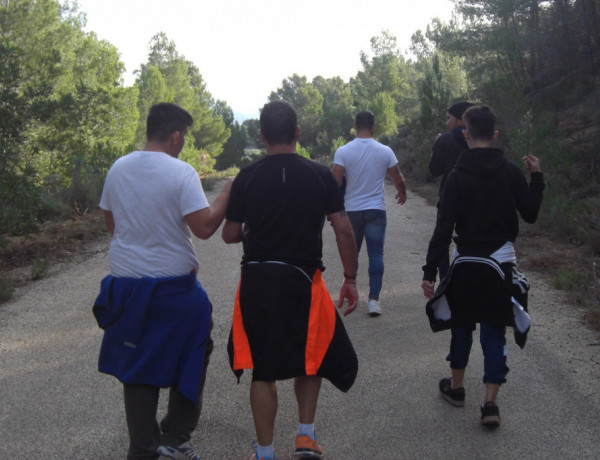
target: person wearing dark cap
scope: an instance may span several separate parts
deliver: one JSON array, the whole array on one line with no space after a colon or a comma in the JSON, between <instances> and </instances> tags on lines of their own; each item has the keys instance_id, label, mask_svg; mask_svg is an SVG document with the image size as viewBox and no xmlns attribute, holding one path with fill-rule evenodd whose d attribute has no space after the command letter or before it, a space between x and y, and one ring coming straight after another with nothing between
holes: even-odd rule
<instances>
[{"instance_id":1,"label":"person wearing dark cap","mask_svg":"<svg viewBox=\"0 0 600 460\"><path fill-rule=\"evenodd\" d=\"M462 132L465 128L465 121L461 119L465 111L474 104L465 101L461 101L453 104L448 108L446 124L448 131L443 134L439 134L433 146L432 153L429 163L429 171L433 177L437 177L442 176L439 189L439 199L437 204L438 212L441 206L441 201L446 180L448 175L455 165L460 154L469 148ZM439 263L438 269L440 280L446 275L449 267L449 255L447 250Z\"/></svg>"}]
</instances>

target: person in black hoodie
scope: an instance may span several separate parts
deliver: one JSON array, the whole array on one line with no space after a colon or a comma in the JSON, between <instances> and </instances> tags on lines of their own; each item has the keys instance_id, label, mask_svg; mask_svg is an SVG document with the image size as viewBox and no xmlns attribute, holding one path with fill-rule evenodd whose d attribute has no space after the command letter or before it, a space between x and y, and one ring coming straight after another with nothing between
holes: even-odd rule
<instances>
[{"instance_id":1,"label":"person in black hoodie","mask_svg":"<svg viewBox=\"0 0 600 460\"><path fill-rule=\"evenodd\" d=\"M466 122L465 138L470 148L461 154L445 185L436 226L429 244L422 285L424 295L428 298L427 311L433 331L451 328L450 352L447 358L450 363L452 377L441 380L439 386L442 397L455 406L464 406L465 393L463 381L472 343L472 335L476 323L480 323L480 340L484 355L484 381L486 388L485 397L481 410L482 424L495 427L500 423L499 410L496 401L500 385L506 381L506 326L517 327L517 312L527 315L514 299L514 287L522 277L516 268L516 259L513 245L518 234L519 220L517 211L527 223L535 223L542 201L544 182L538 158L530 154L523 158L531 177L529 186L519 168L505 157L502 151L491 146L499 134L495 129L496 116L488 106L472 106L462 115ZM456 231L454 260L447 276L438 288L434 291L437 268L451 240L453 232ZM528 328L527 323L523 328L525 333Z\"/></svg>"},{"instance_id":2,"label":"person in black hoodie","mask_svg":"<svg viewBox=\"0 0 600 460\"><path fill-rule=\"evenodd\" d=\"M439 199L437 205L439 211L443 191L447 177L454 167L459 156L462 152L468 149L467 143L463 133L465 126L465 122L462 118L465 111L474 104L465 101L453 103L448 109L447 116L446 125L448 129L446 133L438 135L432 149L432 154L428 165L430 173L434 178L442 176L439 189ZM449 267L449 255L447 249L438 266L440 280L446 275Z\"/></svg>"}]
</instances>

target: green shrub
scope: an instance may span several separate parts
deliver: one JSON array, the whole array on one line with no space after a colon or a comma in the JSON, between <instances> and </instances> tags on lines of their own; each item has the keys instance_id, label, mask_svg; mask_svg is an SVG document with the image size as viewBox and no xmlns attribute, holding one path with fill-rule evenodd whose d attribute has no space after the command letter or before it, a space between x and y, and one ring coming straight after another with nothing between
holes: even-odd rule
<instances>
[{"instance_id":1,"label":"green shrub","mask_svg":"<svg viewBox=\"0 0 600 460\"><path fill-rule=\"evenodd\" d=\"M7 233L13 235L21 235L37 231L38 227L38 223L37 219L41 203L39 191L35 185L25 176L8 171L0 171L0 233Z\"/></svg>"},{"instance_id":2,"label":"green shrub","mask_svg":"<svg viewBox=\"0 0 600 460\"><path fill-rule=\"evenodd\" d=\"M552 279L552 283L555 288L560 290L573 291L577 290L584 284L585 280L584 276L580 273L572 270L560 268L557 272Z\"/></svg>"},{"instance_id":3,"label":"green shrub","mask_svg":"<svg viewBox=\"0 0 600 460\"><path fill-rule=\"evenodd\" d=\"M7 280L0 278L0 302L3 302L11 299L14 291L14 287L13 287L11 282Z\"/></svg>"},{"instance_id":4,"label":"green shrub","mask_svg":"<svg viewBox=\"0 0 600 460\"><path fill-rule=\"evenodd\" d=\"M212 191L218 181L223 180L229 178L235 177L239 171L239 168L231 167L227 169L222 171L213 171L210 173L202 176L201 178L203 189L206 191Z\"/></svg>"},{"instance_id":5,"label":"green shrub","mask_svg":"<svg viewBox=\"0 0 600 460\"><path fill-rule=\"evenodd\" d=\"M49 267L49 261L45 257L40 259L36 259L33 263L30 274L32 280L39 280L43 278L47 275Z\"/></svg>"}]
</instances>

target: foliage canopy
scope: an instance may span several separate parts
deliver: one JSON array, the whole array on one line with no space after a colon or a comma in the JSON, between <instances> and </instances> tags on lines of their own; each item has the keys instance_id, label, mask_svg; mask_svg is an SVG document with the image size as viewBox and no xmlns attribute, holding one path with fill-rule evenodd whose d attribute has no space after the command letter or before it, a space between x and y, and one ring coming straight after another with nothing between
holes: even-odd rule
<instances>
[{"instance_id":1,"label":"foliage canopy","mask_svg":"<svg viewBox=\"0 0 600 460\"><path fill-rule=\"evenodd\" d=\"M443 130L447 107L458 99L491 105L499 116L501 136L498 143L515 162L528 152L540 156L548 179L547 208L541 215L553 222L577 222L557 229L575 241L587 241L600 252L600 201L598 156L595 147L600 141L600 8L595 0L455 0L454 17L446 23L434 18L424 31L414 31L408 55L398 49L396 36L385 30L370 40L370 50L356 53L361 67L350 80L294 74L284 79L267 100L286 99L297 109L301 134L299 149L312 158L330 165L336 148L352 139L354 113L367 109L375 113L378 139L394 148L406 172L424 175L434 137ZM178 52L175 43L160 31L151 39L147 61L139 67L135 84L125 88L121 77L124 67L116 47L83 30L86 19L74 3L55 0L13 0L0 5L0 233L23 233L34 230L39 222L59 212L83 211L96 206L106 172L116 158L144 145L145 119L151 104L167 100L185 107L195 119L181 156L203 175L247 164L262 155L258 120L236 120L226 101L214 101L197 67Z\"/></svg>"}]
</instances>

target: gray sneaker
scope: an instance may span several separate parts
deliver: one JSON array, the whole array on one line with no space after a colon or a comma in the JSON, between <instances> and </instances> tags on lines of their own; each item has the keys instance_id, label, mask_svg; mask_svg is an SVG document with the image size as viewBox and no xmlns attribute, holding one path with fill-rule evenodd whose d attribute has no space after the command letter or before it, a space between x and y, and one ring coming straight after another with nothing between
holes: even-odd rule
<instances>
[{"instance_id":1,"label":"gray sneaker","mask_svg":"<svg viewBox=\"0 0 600 460\"><path fill-rule=\"evenodd\" d=\"M165 457L176 460L201 460L199 455L195 451L194 447L191 441L187 441L189 442L184 443L177 447L165 446L161 446L156 450L159 454Z\"/></svg>"},{"instance_id":2,"label":"gray sneaker","mask_svg":"<svg viewBox=\"0 0 600 460\"><path fill-rule=\"evenodd\" d=\"M381 307L378 300L373 299L369 299L368 302L368 312L371 317L375 317L381 315L382 312Z\"/></svg>"}]
</instances>

